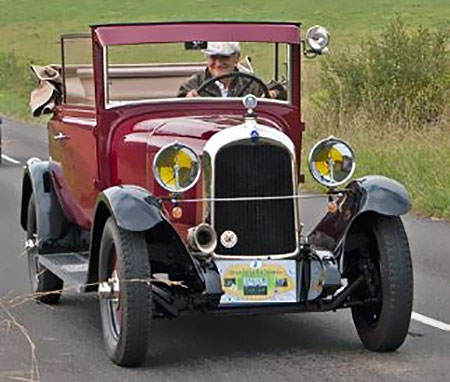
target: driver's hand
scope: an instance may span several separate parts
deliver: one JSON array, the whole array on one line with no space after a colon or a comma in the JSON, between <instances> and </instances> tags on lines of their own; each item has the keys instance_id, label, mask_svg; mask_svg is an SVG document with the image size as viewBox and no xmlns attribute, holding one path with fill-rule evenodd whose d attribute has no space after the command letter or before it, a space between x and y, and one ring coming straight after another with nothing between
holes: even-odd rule
<instances>
[{"instance_id":1,"label":"driver's hand","mask_svg":"<svg viewBox=\"0 0 450 382\"><path fill-rule=\"evenodd\" d=\"M276 99L278 96L280 92L278 91L280 90L274 89L270 90L269 91L270 96L272 99Z\"/></svg>"},{"instance_id":2,"label":"driver's hand","mask_svg":"<svg viewBox=\"0 0 450 382\"><path fill-rule=\"evenodd\" d=\"M199 97L200 97L200 96L196 90L194 89L190 90L186 95L186 98Z\"/></svg>"}]
</instances>

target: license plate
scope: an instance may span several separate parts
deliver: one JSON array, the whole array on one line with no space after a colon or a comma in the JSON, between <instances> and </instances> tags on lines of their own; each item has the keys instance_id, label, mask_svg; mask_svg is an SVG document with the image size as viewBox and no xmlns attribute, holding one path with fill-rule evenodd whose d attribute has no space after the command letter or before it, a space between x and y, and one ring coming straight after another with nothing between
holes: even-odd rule
<instances>
[{"instance_id":1,"label":"license plate","mask_svg":"<svg viewBox=\"0 0 450 382\"><path fill-rule=\"evenodd\" d=\"M216 264L219 270L221 277L223 293L221 300L221 305L241 303L262 303L293 302L297 302L297 279L296 264L295 260L217 260Z\"/></svg>"}]
</instances>

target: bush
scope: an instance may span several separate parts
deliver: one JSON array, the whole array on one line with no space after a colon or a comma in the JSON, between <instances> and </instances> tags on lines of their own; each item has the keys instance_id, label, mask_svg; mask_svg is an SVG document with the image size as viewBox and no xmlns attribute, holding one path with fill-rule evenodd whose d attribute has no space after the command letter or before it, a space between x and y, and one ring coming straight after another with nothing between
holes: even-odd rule
<instances>
[{"instance_id":1,"label":"bush","mask_svg":"<svg viewBox=\"0 0 450 382\"><path fill-rule=\"evenodd\" d=\"M28 119L32 119L28 107L28 103L31 91L37 86L37 83L28 67L29 65L28 60L22 58L13 52L0 53L0 109L2 114ZM27 118L28 114L31 117Z\"/></svg>"},{"instance_id":2,"label":"bush","mask_svg":"<svg viewBox=\"0 0 450 382\"><path fill-rule=\"evenodd\" d=\"M398 19L386 26L379 38L372 38L362 44L356 53L339 54L325 59L321 69L321 84L326 93L325 104L333 111L335 116L349 115L363 111L380 121L386 120L405 122L411 126L420 126L425 123L437 121L448 105L450 85L449 53L447 47L449 32L433 32L421 27L412 31L406 28L402 20ZM320 98L324 99L323 93Z\"/></svg>"},{"instance_id":3,"label":"bush","mask_svg":"<svg viewBox=\"0 0 450 382\"><path fill-rule=\"evenodd\" d=\"M13 52L9 52L7 53L0 53L0 85L5 88L15 89L24 87L28 88L33 85L34 81L30 72L26 60L22 59Z\"/></svg>"}]
</instances>

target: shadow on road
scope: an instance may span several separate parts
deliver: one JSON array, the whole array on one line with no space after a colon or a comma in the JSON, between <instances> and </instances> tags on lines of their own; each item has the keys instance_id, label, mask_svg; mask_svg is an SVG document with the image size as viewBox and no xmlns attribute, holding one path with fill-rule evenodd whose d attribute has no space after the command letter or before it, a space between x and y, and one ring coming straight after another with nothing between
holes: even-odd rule
<instances>
[{"instance_id":1,"label":"shadow on road","mask_svg":"<svg viewBox=\"0 0 450 382\"><path fill-rule=\"evenodd\" d=\"M172 320L154 319L151 343L148 356L143 368L156 368L166 366L177 367L183 364L190 364L207 359L218 361L221 357L251 360L266 356L275 356L281 353L303 352L310 355L337 352L357 352L363 349L358 340L349 316L343 312L338 313L273 315L265 316L215 316L203 314L188 315ZM54 320L66 323L66 331L76 336L83 333L83 344L89 352L103 352L103 343L97 298L93 295L86 296L66 295L61 300L61 304L53 308L37 305L35 309L43 323Z\"/></svg>"}]
</instances>

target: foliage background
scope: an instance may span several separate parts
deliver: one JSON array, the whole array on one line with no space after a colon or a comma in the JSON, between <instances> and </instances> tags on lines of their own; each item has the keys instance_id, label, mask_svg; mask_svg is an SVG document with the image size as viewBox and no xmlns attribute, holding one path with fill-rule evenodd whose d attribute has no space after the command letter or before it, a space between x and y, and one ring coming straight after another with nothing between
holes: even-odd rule
<instances>
[{"instance_id":1,"label":"foliage background","mask_svg":"<svg viewBox=\"0 0 450 382\"><path fill-rule=\"evenodd\" d=\"M355 149L357 157L357 176L368 174L381 174L392 177L405 184L411 193L415 212L434 217L450 219L450 138L448 92L444 91L438 103L441 109L439 118L418 119L413 115L406 119L394 113L393 118L382 118L374 112L385 92L370 96L373 104L355 108L364 93L353 94L346 88L347 108L337 107L332 102L344 102L332 93L329 69L345 69L352 72L346 79L368 81L357 61L364 46L378 55L378 79L384 79L389 86L389 74L393 72L392 56L386 57L370 41L380 41L382 32L386 33L386 26L400 17L411 37L410 46L420 54L424 40L429 42L425 58L431 60L444 49L449 50L449 40L439 44L435 36L438 31L446 33L450 30L450 3L446 0L374 0L370 1L352 0L229 0L225 1L209 0L120 0L49 0L45 2L26 0L0 0L0 113L30 121L27 106L29 93L34 85L27 68L28 63L44 64L60 62L59 34L74 32L88 32L88 25L101 23L183 20L242 20L301 21L305 29L314 24L324 24L331 32L331 56L304 61L303 82L303 112L307 127L304 138L305 155L316 140L331 134L347 139ZM419 64L401 53L402 41L393 39L396 49L391 51L410 68L423 68L423 64ZM450 77L448 64L425 72L448 83ZM303 170L307 176L306 188L319 188L311 179L304 160ZM401 87L417 84L410 75L403 73L405 82ZM398 89L393 85L390 90L395 93ZM389 41L389 32L385 39Z\"/></svg>"}]
</instances>

